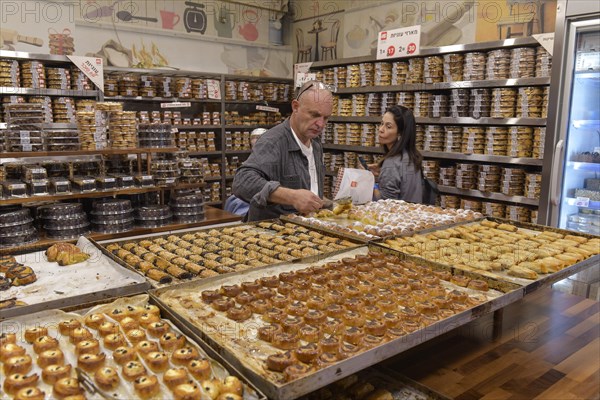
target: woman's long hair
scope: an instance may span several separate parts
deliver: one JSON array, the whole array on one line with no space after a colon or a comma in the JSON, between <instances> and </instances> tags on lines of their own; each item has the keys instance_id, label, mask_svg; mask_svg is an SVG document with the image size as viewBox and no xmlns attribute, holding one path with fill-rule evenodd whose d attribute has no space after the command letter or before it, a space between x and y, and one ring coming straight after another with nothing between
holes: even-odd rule
<instances>
[{"instance_id":1,"label":"woman's long hair","mask_svg":"<svg viewBox=\"0 0 600 400\"><path fill-rule=\"evenodd\" d=\"M416 147L416 124L414 116L411 110L401 105L394 105L385 111L392 113L398 129L398 140L390 147L383 145L385 153L384 159L379 164L381 165L385 159L398 155L402 158L404 151L408 153L410 161L416 170L420 170L423 157Z\"/></svg>"}]
</instances>

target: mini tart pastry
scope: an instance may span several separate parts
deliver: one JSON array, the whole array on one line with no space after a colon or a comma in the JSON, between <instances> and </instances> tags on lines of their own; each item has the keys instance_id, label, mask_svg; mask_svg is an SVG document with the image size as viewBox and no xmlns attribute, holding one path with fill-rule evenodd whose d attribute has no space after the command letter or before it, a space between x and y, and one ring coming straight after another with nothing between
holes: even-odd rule
<instances>
[{"instance_id":1,"label":"mini tart pastry","mask_svg":"<svg viewBox=\"0 0 600 400\"><path fill-rule=\"evenodd\" d=\"M319 348L316 343L309 343L309 344L301 346L295 349L294 352L295 357L300 361L306 363L310 363L314 361L318 357L320 353Z\"/></svg>"},{"instance_id":2,"label":"mini tart pastry","mask_svg":"<svg viewBox=\"0 0 600 400\"><path fill-rule=\"evenodd\" d=\"M306 323L310 325L317 326L321 325L322 323L326 321L327 317L324 312L317 310L310 310L304 315L304 319Z\"/></svg>"},{"instance_id":3,"label":"mini tart pastry","mask_svg":"<svg viewBox=\"0 0 600 400\"><path fill-rule=\"evenodd\" d=\"M103 338L103 343L106 348L110 350L114 350L126 344L125 337L120 333L113 333L108 335Z\"/></svg>"},{"instance_id":4,"label":"mini tart pastry","mask_svg":"<svg viewBox=\"0 0 600 400\"><path fill-rule=\"evenodd\" d=\"M243 385L239 378L229 375L231 376L227 376L221 384L221 394L234 394L240 396L243 394Z\"/></svg>"},{"instance_id":5,"label":"mini tart pastry","mask_svg":"<svg viewBox=\"0 0 600 400\"><path fill-rule=\"evenodd\" d=\"M303 340L310 343L313 343L318 341L321 335L321 333L320 329L315 327L316 326L308 325L302 325L297 333L300 335L301 340Z\"/></svg>"},{"instance_id":6,"label":"mini tart pastry","mask_svg":"<svg viewBox=\"0 0 600 400\"><path fill-rule=\"evenodd\" d=\"M202 394L201 390L199 386L193 383L184 383L177 386L173 389L174 399L177 400L194 400L202 398Z\"/></svg>"},{"instance_id":7,"label":"mini tart pastry","mask_svg":"<svg viewBox=\"0 0 600 400\"><path fill-rule=\"evenodd\" d=\"M364 328L363 328L366 334L368 334L378 336L384 336L386 332L387 328L384 322L377 320L370 320L365 323L365 324Z\"/></svg>"},{"instance_id":8,"label":"mini tart pastry","mask_svg":"<svg viewBox=\"0 0 600 400\"><path fill-rule=\"evenodd\" d=\"M145 358L146 363L151 370L156 373L160 372L164 372L165 370L169 368L169 359L168 355L164 352L154 351L156 352L151 352L146 355Z\"/></svg>"},{"instance_id":9,"label":"mini tart pastry","mask_svg":"<svg viewBox=\"0 0 600 400\"><path fill-rule=\"evenodd\" d=\"M144 307L140 306L133 306L129 305L125 308L125 312L127 316L137 320L145 311Z\"/></svg>"},{"instance_id":10,"label":"mini tart pastry","mask_svg":"<svg viewBox=\"0 0 600 400\"><path fill-rule=\"evenodd\" d=\"M146 329L148 334L153 337L157 338L163 335L168 332L170 328L168 324L162 321L156 321L158 322L153 322L148 325Z\"/></svg>"},{"instance_id":11,"label":"mini tart pastry","mask_svg":"<svg viewBox=\"0 0 600 400\"><path fill-rule=\"evenodd\" d=\"M59 380L63 378L69 377L71 373L71 367L70 363L65 365L50 365L46 367L42 370L42 379L46 384L53 385Z\"/></svg>"},{"instance_id":12,"label":"mini tart pastry","mask_svg":"<svg viewBox=\"0 0 600 400\"><path fill-rule=\"evenodd\" d=\"M303 319L301 317L295 316L288 316L288 317L284 319L281 323L283 330L287 333L294 334L298 334L299 330L303 323Z\"/></svg>"},{"instance_id":13,"label":"mini tart pastry","mask_svg":"<svg viewBox=\"0 0 600 400\"><path fill-rule=\"evenodd\" d=\"M278 348L283 350L287 350L294 349L298 344L299 339L297 335L295 334L285 332L281 332L276 334L273 336L272 345Z\"/></svg>"},{"instance_id":14,"label":"mini tart pastry","mask_svg":"<svg viewBox=\"0 0 600 400\"><path fill-rule=\"evenodd\" d=\"M4 362L13 357L22 356L26 354L25 348L13 343L7 343L0 346L0 359Z\"/></svg>"},{"instance_id":15,"label":"mini tart pastry","mask_svg":"<svg viewBox=\"0 0 600 400\"><path fill-rule=\"evenodd\" d=\"M149 398L157 394L160 390L159 383L157 377L153 375L149 376L145 375L139 377L135 379L134 384L134 389L136 393L140 398L145 399Z\"/></svg>"},{"instance_id":16,"label":"mini tart pastry","mask_svg":"<svg viewBox=\"0 0 600 400\"><path fill-rule=\"evenodd\" d=\"M127 331L126 335L128 339L132 344L136 344L147 339L146 334L144 330L140 329L132 329L134 330Z\"/></svg>"},{"instance_id":17,"label":"mini tart pastry","mask_svg":"<svg viewBox=\"0 0 600 400\"><path fill-rule=\"evenodd\" d=\"M26 375L17 373L6 376L4 381L3 388L5 392L9 394L14 395L20 390L27 387L36 386L39 376L36 374Z\"/></svg>"},{"instance_id":18,"label":"mini tart pastry","mask_svg":"<svg viewBox=\"0 0 600 400\"><path fill-rule=\"evenodd\" d=\"M291 351L281 352L282 353L273 354L268 356L266 361L267 367L270 370L278 372L282 372L286 368L296 362L296 360L293 355Z\"/></svg>"},{"instance_id":19,"label":"mini tart pastry","mask_svg":"<svg viewBox=\"0 0 600 400\"><path fill-rule=\"evenodd\" d=\"M58 340L49 336L42 336L35 339L33 343L33 347L35 354L39 354L47 350L57 349L59 346Z\"/></svg>"},{"instance_id":20,"label":"mini tart pastry","mask_svg":"<svg viewBox=\"0 0 600 400\"><path fill-rule=\"evenodd\" d=\"M48 329L44 327L35 327L33 328L25 329L24 338L26 342L32 344L38 338L49 335L48 334Z\"/></svg>"},{"instance_id":21,"label":"mini tart pastry","mask_svg":"<svg viewBox=\"0 0 600 400\"><path fill-rule=\"evenodd\" d=\"M230 393L222 393L215 399L218 400L241 400L244 398L241 396L236 394Z\"/></svg>"},{"instance_id":22,"label":"mini tart pastry","mask_svg":"<svg viewBox=\"0 0 600 400\"><path fill-rule=\"evenodd\" d=\"M317 360L317 364L320 368L324 368L334 363L338 360L337 354L333 353L324 353L320 354Z\"/></svg>"},{"instance_id":23,"label":"mini tart pastry","mask_svg":"<svg viewBox=\"0 0 600 400\"><path fill-rule=\"evenodd\" d=\"M377 346L383 343L383 336L377 336L368 334L367 333L362 340L362 344L369 348Z\"/></svg>"},{"instance_id":24,"label":"mini tart pastry","mask_svg":"<svg viewBox=\"0 0 600 400\"><path fill-rule=\"evenodd\" d=\"M32 358L27 354L20 356L12 357L6 360L3 365L3 369L5 376L16 374L27 374L31 370L32 366Z\"/></svg>"},{"instance_id":25,"label":"mini tart pastry","mask_svg":"<svg viewBox=\"0 0 600 400\"><path fill-rule=\"evenodd\" d=\"M237 322L242 321L249 319L252 315L252 311L248 306L242 305L235 305L227 310L227 317Z\"/></svg>"},{"instance_id":26,"label":"mini tart pastry","mask_svg":"<svg viewBox=\"0 0 600 400\"><path fill-rule=\"evenodd\" d=\"M66 335L71 336L72 331L77 328L81 328L81 322L75 319L70 319L65 321L61 321L58 325L59 331L62 335Z\"/></svg>"},{"instance_id":27,"label":"mini tart pastry","mask_svg":"<svg viewBox=\"0 0 600 400\"><path fill-rule=\"evenodd\" d=\"M155 315L160 318L160 309L155 305L151 304L147 304L143 307L144 309L144 313Z\"/></svg>"},{"instance_id":28,"label":"mini tart pastry","mask_svg":"<svg viewBox=\"0 0 600 400\"><path fill-rule=\"evenodd\" d=\"M51 365L62 365L64 362L64 354L59 348L55 349L47 350L39 354L37 359L37 363L39 367L44 368Z\"/></svg>"},{"instance_id":29,"label":"mini tart pastry","mask_svg":"<svg viewBox=\"0 0 600 400\"><path fill-rule=\"evenodd\" d=\"M119 332L119 327L118 325L114 323L109 321L104 321L106 322L101 323L98 329L99 334L103 337L105 337L110 334L114 334Z\"/></svg>"},{"instance_id":30,"label":"mini tart pastry","mask_svg":"<svg viewBox=\"0 0 600 400\"><path fill-rule=\"evenodd\" d=\"M335 354L338 352L340 343L338 338L335 336L328 336L330 337L322 338L319 342L319 346L322 352L325 353L331 353Z\"/></svg>"},{"instance_id":31,"label":"mini tart pastry","mask_svg":"<svg viewBox=\"0 0 600 400\"><path fill-rule=\"evenodd\" d=\"M219 396L220 392L221 382L217 379L210 379L212 380L207 380L202 382L201 385L203 389L210 398L214 400Z\"/></svg>"},{"instance_id":32,"label":"mini tart pastry","mask_svg":"<svg viewBox=\"0 0 600 400\"><path fill-rule=\"evenodd\" d=\"M116 363L120 365L123 365L131 361L135 361L137 359L137 355L134 349L126 346L122 346L113 351L113 357Z\"/></svg>"},{"instance_id":33,"label":"mini tart pastry","mask_svg":"<svg viewBox=\"0 0 600 400\"><path fill-rule=\"evenodd\" d=\"M84 321L85 325L93 329L97 330L102 323L105 322L106 318L103 314L99 313L94 313L85 317Z\"/></svg>"},{"instance_id":34,"label":"mini tart pastry","mask_svg":"<svg viewBox=\"0 0 600 400\"><path fill-rule=\"evenodd\" d=\"M146 374L146 370L144 366L140 362L136 361L130 361L123 365L122 370L123 377L127 380L131 382L140 377Z\"/></svg>"},{"instance_id":35,"label":"mini tart pastry","mask_svg":"<svg viewBox=\"0 0 600 400\"><path fill-rule=\"evenodd\" d=\"M44 400L46 395L44 391L36 387L26 387L28 388L23 388L19 390L13 400Z\"/></svg>"},{"instance_id":36,"label":"mini tart pastry","mask_svg":"<svg viewBox=\"0 0 600 400\"><path fill-rule=\"evenodd\" d=\"M354 345L359 345L364 337L364 333L362 329L357 327L351 326L349 326L344 330L343 335L343 340Z\"/></svg>"},{"instance_id":37,"label":"mini tart pastry","mask_svg":"<svg viewBox=\"0 0 600 400\"><path fill-rule=\"evenodd\" d=\"M267 342L271 342L273 338L273 335L276 333L282 332L282 328L280 325L276 324L270 324L272 325L267 325L261 326L258 330L258 338Z\"/></svg>"},{"instance_id":38,"label":"mini tart pastry","mask_svg":"<svg viewBox=\"0 0 600 400\"><path fill-rule=\"evenodd\" d=\"M235 297L235 301L239 304L241 305L245 305L250 303L255 300L256 300L256 297L249 293L243 292L241 293ZM215 299L215 301L217 300L219 299Z\"/></svg>"},{"instance_id":39,"label":"mini tart pastry","mask_svg":"<svg viewBox=\"0 0 600 400\"><path fill-rule=\"evenodd\" d=\"M219 291L220 294L227 297L233 298L239 295L243 290L239 285L235 284L233 285L222 285Z\"/></svg>"},{"instance_id":40,"label":"mini tart pastry","mask_svg":"<svg viewBox=\"0 0 600 400\"><path fill-rule=\"evenodd\" d=\"M147 328L149 325L151 323L160 321L160 317L158 315L150 313L143 313L139 318L139 323L142 327Z\"/></svg>"},{"instance_id":41,"label":"mini tart pastry","mask_svg":"<svg viewBox=\"0 0 600 400\"><path fill-rule=\"evenodd\" d=\"M0 346L4 345L9 343L16 344L16 335L13 333L8 333L2 332L4 333L0 334Z\"/></svg>"},{"instance_id":42,"label":"mini tart pastry","mask_svg":"<svg viewBox=\"0 0 600 400\"><path fill-rule=\"evenodd\" d=\"M127 332L128 331L139 328L140 324L139 324L138 320L135 319L130 317L124 317L119 323L123 330Z\"/></svg>"},{"instance_id":43,"label":"mini tart pastry","mask_svg":"<svg viewBox=\"0 0 600 400\"><path fill-rule=\"evenodd\" d=\"M124 309L116 308L112 310L108 313L108 315L109 317L119 322L127 316L127 315Z\"/></svg>"},{"instance_id":44,"label":"mini tart pastry","mask_svg":"<svg viewBox=\"0 0 600 400\"><path fill-rule=\"evenodd\" d=\"M201 359L196 359L192 360L187 364L187 368L194 378L200 381L202 381L210 378L212 373L211 365L209 360L203 358Z\"/></svg>"},{"instance_id":45,"label":"mini tart pastry","mask_svg":"<svg viewBox=\"0 0 600 400\"><path fill-rule=\"evenodd\" d=\"M288 382L298 379L303 376L309 373L311 369L307 365L301 364L292 364L284 369L283 373L285 381Z\"/></svg>"},{"instance_id":46,"label":"mini tart pastry","mask_svg":"<svg viewBox=\"0 0 600 400\"><path fill-rule=\"evenodd\" d=\"M89 340L84 340L78 343L75 347L75 351L77 355L86 354L97 354L100 352L100 348L98 340L94 339L87 339Z\"/></svg>"},{"instance_id":47,"label":"mini tart pastry","mask_svg":"<svg viewBox=\"0 0 600 400\"><path fill-rule=\"evenodd\" d=\"M76 344L81 341L91 339L93 338L93 334L87 329L83 327L73 329L70 333L70 341L71 343Z\"/></svg>"},{"instance_id":48,"label":"mini tart pastry","mask_svg":"<svg viewBox=\"0 0 600 400\"><path fill-rule=\"evenodd\" d=\"M216 300L222 297L222 296L219 291L220 290L205 290L201 292L201 294L202 300L206 303L211 303Z\"/></svg>"},{"instance_id":49,"label":"mini tart pastry","mask_svg":"<svg viewBox=\"0 0 600 400\"><path fill-rule=\"evenodd\" d=\"M159 351L159 347L157 342L146 340L140 342L135 345L135 349L142 357L143 358L148 354L152 352L155 352Z\"/></svg>"},{"instance_id":50,"label":"mini tart pastry","mask_svg":"<svg viewBox=\"0 0 600 400\"><path fill-rule=\"evenodd\" d=\"M62 378L55 382L53 386L53 395L60 399L63 399L69 396L73 396L82 394L82 390L77 379L70 377L65 377L67 378Z\"/></svg>"},{"instance_id":51,"label":"mini tart pastry","mask_svg":"<svg viewBox=\"0 0 600 400\"><path fill-rule=\"evenodd\" d=\"M99 388L106 391L113 391L119 386L120 382L120 378L117 371L111 367L104 367L97 370L94 375L94 379Z\"/></svg>"},{"instance_id":52,"label":"mini tart pastry","mask_svg":"<svg viewBox=\"0 0 600 400\"><path fill-rule=\"evenodd\" d=\"M341 360L351 357L358 353L360 349L359 347L350 343L342 343L340 346L338 353L338 358Z\"/></svg>"},{"instance_id":53,"label":"mini tart pastry","mask_svg":"<svg viewBox=\"0 0 600 400\"><path fill-rule=\"evenodd\" d=\"M334 335L338 333L342 330L344 326L342 322L339 320L334 318L325 322L323 325L323 328L324 332L330 335Z\"/></svg>"},{"instance_id":54,"label":"mini tart pastry","mask_svg":"<svg viewBox=\"0 0 600 400\"><path fill-rule=\"evenodd\" d=\"M488 283L482 280L478 280L474 279L476 280L470 280L467 286L469 288L482 291L488 291L489 289Z\"/></svg>"},{"instance_id":55,"label":"mini tart pastry","mask_svg":"<svg viewBox=\"0 0 600 400\"><path fill-rule=\"evenodd\" d=\"M159 340L161 348L165 351L171 352L183 347L186 343L186 339L183 335L176 333L172 332L168 332L160 337L160 340Z\"/></svg>"},{"instance_id":56,"label":"mini tart pastry","mask_svg":"<svg viewBox=\"0 0 600 400\"><path fill-rule=\"evenodd\" d=\"M190 346L186 346L177 350L172 353L171 360L175 365L186 365L192 360L199 358L200 354L196 348Z\"/></svg>"},{"instance_id":57,"label":"mini tart pastry","mask_svg":"<svg viewBox=\"0 0 600 400\"><path fill-rule=\"evenodd\" d=\"M265 321L265 322L274 323L280 323L286 316L285 312L281 309L275 307L271 307L267 312L261 316L261 319Z\"/></svg>"},{"instance_id":58,"label":"mini tart pastry","mask_svg":"<svg viewBox=\"0 0 600 400\"><path fill-rule=\"evenodd\" d=\"M100 353L98 354L83 354L78 357L78 367L89 373L95 372L97 370L102 367L105 361L106 357L104 353Z\"/></svg>"},{"instance_id":59,"label":"mini tart pastry","mask_svg":"<svg viewBox=\"0 0 600 400\"><path fill-rule=\"evenodd\" d=\"M365 322L365 318L359 313L355 311L348 310L343 314L342 318L344 322L347 326L356 327L360 327L364 326Z\"/></svg>"},{"instance_id":60,"label":"mini tart pastry","mask_svg":"<svg viewBox=\"0 0 600 400\"><path fill-rule=\"evenodd\" d=\"M172 390L175 387L181 384L188 382L189 378L187 370L184 368L170 368L164 372L163 377L163 381L168 388Z\"/></svg>"},{"instance_id":61,"label":"mini tart pastry","mask_svg":"<svg viewBox=\"0 0 600 400\"><path fill-rule=\"evenodd\" d=\"M458 286L463 287L467 287L468 284L470 280L471 279L467 277L462 275L453 275L450 280L450 282Z\"/></svg>"}]
</instances>

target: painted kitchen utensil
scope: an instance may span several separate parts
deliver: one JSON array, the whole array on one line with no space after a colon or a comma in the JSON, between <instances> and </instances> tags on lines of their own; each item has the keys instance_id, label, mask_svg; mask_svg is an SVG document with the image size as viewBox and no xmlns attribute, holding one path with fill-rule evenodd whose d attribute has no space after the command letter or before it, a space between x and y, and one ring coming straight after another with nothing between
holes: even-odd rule
<instances>
[{"instance_id":1,"label":"painted kitchen utensil","mask_svg":"<svg viewBox=\"0 0 600 400\"><path fill-rule=\"evenodd\" d=\"M206 30L207 26L207 17L206 12L202 9L205 8L204 4L186 1L185 5L189 7L185 9L183 19L184 17L184 25L187 32L199 32L200 34L204 34Z\"/></svg>"},{"instance_id":2,"label":"painted kitchen utensil","mask_svg":"<svg viewBox=\"0 0 600 400\"><path fill-rule=\"evenodd\" d=\"M136 20L140 20L150 22L158 22L158 18L146 17L140 17L132 15L130 12L122 10L122 11L117 12L117 18L123 21L128 22L135 19Z\"/></svg>"},{"instance_id":3,"label":"painted kitchen utensil","mask_svg":"<svg viewBox=\"0 0 600 400\"><path fill-rule=\"evenodd\" d=\"M219 37L232 38L232 32L235 24L232 18L232 13L224 6L222 6L217 14L216 11L213 16L215 28Z\"/></svg>"},{"instance_id":4,"label":"painted kitchen utensil","mask_svg":"<svg viewBox=\"0 0 600 400\"><path fill-rule=\"evenodd\" d=\"M259 34L258 30L255 24L259 21L259 17L256 11L248 9L243 12L244 17L248 19L248 22L244 25L239 25L239 34L243 36L245 40L250 41L254 41L258 39Z\"/></svg>"},{"instance_id":5,"label":"painted kitchen utensil","mask_svg":"<svg viewBox=\"0 0 600 400\"><path fill-rule=\"evenodd\" d=\"M180 20L180 16L177 14L171 11L164 10L160 10L160 12L162 23L162 28L172 30L178 24Z\"/></svg>"},{"instance_id":6,"label":"painted kitchen utensil","mask_svg":"<svg viewBox=\"0 0 600 400\"><path fill-rule=\"evenodd\" d=\"M40 47L43 45L43 39L39 38L20 35L17 31L8 29L0 29L0 36L3 42L7 44L15 44L19 42L29 44Z\"/></svg>"}]
</instances>

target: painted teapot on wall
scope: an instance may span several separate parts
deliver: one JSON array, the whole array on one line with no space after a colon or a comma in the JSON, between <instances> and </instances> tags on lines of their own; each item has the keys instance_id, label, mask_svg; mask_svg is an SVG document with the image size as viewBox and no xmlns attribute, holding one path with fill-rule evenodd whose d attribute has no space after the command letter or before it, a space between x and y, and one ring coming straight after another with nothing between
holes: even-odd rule
<instances>
[{"instance_id":1,"label":"painted teapot on wall","mask_svg":"<svg viewBox=\"0 0 600 400\"><path fill-rule=\"evenodd\" d=\"M258 28L257 30L256 24L259 19L258 13L254 10L248 9L242 13L247 21L244 25L240 25L238 29L239 34L244 37L245 40L250 41L256 41L259 35ZM249 14L252 17L248 18Z\"/></svg>"}]
</instances>

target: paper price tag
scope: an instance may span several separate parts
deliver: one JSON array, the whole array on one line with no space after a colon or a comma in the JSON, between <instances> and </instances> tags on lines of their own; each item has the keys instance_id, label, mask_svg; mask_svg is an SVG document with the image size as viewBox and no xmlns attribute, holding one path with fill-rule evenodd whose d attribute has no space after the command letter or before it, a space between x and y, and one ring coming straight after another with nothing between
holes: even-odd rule
<instances>
[{"instance_id":1,"label":"paper price tag","mask_svg":"<svg viewBox=\"0 0 600 400\"><path fill-rule=\"evenodd\" d=\"M316 80L316 74L314 73L302 72L298 72L295 77L295 86L298 87L302 86L305 83L312 80Z\"/></svg>"},{"instance_id":2,"label":"paper price tag","mask_svg":"<svg viewBox=\"0 0 600 400\"><path fill-rule=\"evenodd\" d=\"M104 92L104 83L103 62L102 58L94 57L87 57L68 55L67 57L93 82L100 91Z\"/></svg>"},{"instance_id":3,"label":"paper price tag","mask_svg":"<svg viewBox=\"0 0 600 400\"><path fill-rule=\"evenodd\" d=\"M379 32L378 36L377 59L387 59L418 55L420 52L420 48L421 26L419 25L414 26Z\"/></svg>"},{"instance_id":4,"label":"paper price tag","mask_svg":"<svg viewBox=\"0 0 600 400\"><path fill-rule=\"evenodd\" d=\"M589 198L581 197L577 197L576 200L575 205L578 207L589 207L590 200Z\"/></svg>"},{"instance_id":5,"label":"paper price tag","mask_svg":"<svg viewBox=\"0 0 600 400\"><path fill-rule=\"evenodd\" d=\"M170 102L168 103L161 103L160 106L162 108L187 108L191 107L191 102Z\"/></svg>"},{"instance_id":6,"label":"paper price tag","mask_svg":"<svg viewBox=\"0 0 600 400\"><path fill-rule=\"evenodd\" d=\"M208 98L211 99L216 99L220 100L221 98L221 92L220 81L212 79L209 79L206 81L207 85L207 90Z\"/></svg>"},{"instance_id":7,"label":"paper price tag","mask_svg":"<svg viewBox=\"0 0 600 400\"><path fill-rule=\"evenodd\" d=\"M550 55L551 56L553 55L554 39L554 33L552 32L553 33L548 33L536 34L532 35L534 39L538 41Z\"/></svg>"}]
</instances>

